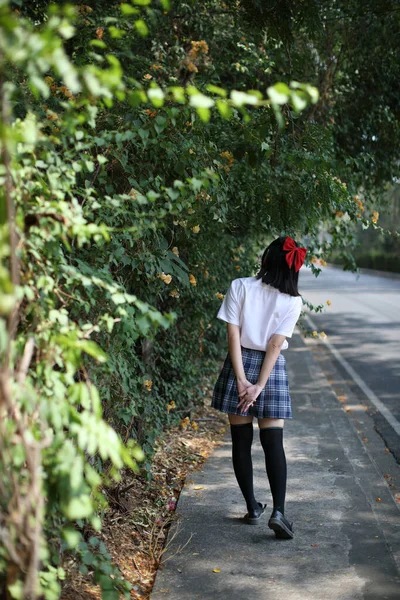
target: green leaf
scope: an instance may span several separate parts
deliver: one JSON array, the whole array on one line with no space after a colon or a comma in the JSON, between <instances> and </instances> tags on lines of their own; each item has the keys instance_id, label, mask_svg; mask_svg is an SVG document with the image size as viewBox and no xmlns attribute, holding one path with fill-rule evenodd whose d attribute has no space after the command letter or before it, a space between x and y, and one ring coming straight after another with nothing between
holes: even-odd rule
<instances>
[{"instance_id":1,"label":"green leaf","mask_svg":"<svg viewBox=\"0 0 400 600\"><path fill-rule=\"evenodd\" d=\"M62 535L69 548L73 549L77 547L82 540L82 536L80 532L75 529L71 528L67 527L69 528L64 528L62 531Z\"/></svg>"},{"instance_id":2,"label":"green leaf","mask_svg":"<svg viewBox=\"0 0 400 600\"><path fill-rule=\"evenodd\" d=\"M102 350L98 344L91 340L80 340L79 346L82 350L93 357L101 363L106 362L108 358L107 354Z\"/></svg>"},{"instance_id":3,"label":"green leaf","mask_svg":"<svg viewBox=\"0 0 400 600\"><path fill-rule=\"evenodd\" d=\"M227 101L221 99L217 99L216 101L216 105L219 112L224 119L229 119L232 115L232 110L230 106Z\"/></svg>"},{"instance_id":4,"label":"green leaf","mask_svg":"<svg viewBox=\"0 0 400 600\"><path fill-rule=\"evenodd\" d=\"M189 96L189 103L192 107L204 109L208 109L214 106L215 102L212 98L210 98L199 92Z\"/></svg>"},{"instance_id":5,"label":"green leaf","mask_svg":"<svg viewBox=\"0 0 400 600\"><path fill-rule=\"evenodd\" d=\"M291 92L289 88L286 84L282 83L278 83L273 86L267 87L267 93L273 104L281 105L286 103L289 99Z\"/></svg>"},{"instance_id":6,"label":"green leaf","mask_svg":"<svg viewBox=\"0 0 400 600\"><path fill-rule=\"evenodd\" d=\"M306 107L308 103L307 100L307 96L304 92L300 91L298 92L293 92L292 91L290 100L296 112L300 112Z\"/></svg>"},{"instance_id":7,"label":"green leaf","mask_svg":"<svg viewBox=\"0 0 400 600\"><path fill-rule=\"evenodd\" d=\"M139 19L134 22L134 26L139 34L140 36L145 37L148 35L149 31L147 25L144 20L140 19Z\"/></svg>"},{"instance_id":8,"label":"green leaf","mask_svg":"<svg viewBox=\"0 0 400 600\"><path fill-rule=\"evenodd\" d=\"M127 15L138 14L139 12L139 10L130 5L126 3L124 3L120 5L120 7L122 14Z\"/></svg>"},{"instance_id":9,"label":"green leaf","mask_svg":"<svg viewBox=\"0 0 400 600\"><path fill-rule=\"evenodd\" d=\"M235 90L234 89L231 93L231 99L234 105L238 107L240 107L246 104L255 105L256 105L260 102L256 96L243 92Z\"/></svg>"},{"instance_id":10,"label":"green leaf","mask_svg":"<svg viewBox=\"0 0 400 600\"><path fill-rule=\"evenodd\" d=\"M302 90L310 97L310 101L314 104L318 101L319 97L319 90L315 87L309 84L300 83L296 81L292 81L291 83L290 81L290 87L294 89L298 89Z\"/></svg>"},{"instance_id":11,"label":"green leaf","mask_svg":"<svg viewBox=\"0 0 400 600\"><path fill-rule=\"evenodd\" d=\"M112 25L108 27L108 30L111 37L115 39L119 39L125 36L127 32Z\"/></svg>"},{"instance_id":12,"label":"green leaf","mask_svg":"<svg viewBox=\"0 0 400 600\"><path fill-rule=\"evenodd\" d=\"M222 97L225 98L227 97L227 91L224 89L220 87L210 84L206 86L207 91L208 91L211 93L213 93Z\"/></svg>"},{"instance_id":13,"label":"green leaf","mask_svg":"<svg viewBox=\"0 0 400 600\"><path fill-rule=\"evenodd\" d=\"M86 518L90 516L93 511L93 507L91 499L88 495L80 495L82 496L72 498L64 509L65 514L70 520L74 520Z\"/></svg>"},{"instance_id":14,"label":"green leaf","mask_svg":"<svg viewBox=\"0 0 400 600\"><path fill-rule=\"evenodd\" d=\"M207 108L198 107L196 110L199 116L203 122L207 123L210 119L211 115L211 111Z\"/></svg>"},{"instance_id":15,"label":"green leaf","mask_svg":"<svg viewBox=\"0 0 400 600\"><path fill-rule=\"evenodd\" d=\"M163 106L164 102L164 93L162 89L160 88L150 88L147 92L148 97L152 103L156 108L159 108Z\"/></svg>"}]
</instances>

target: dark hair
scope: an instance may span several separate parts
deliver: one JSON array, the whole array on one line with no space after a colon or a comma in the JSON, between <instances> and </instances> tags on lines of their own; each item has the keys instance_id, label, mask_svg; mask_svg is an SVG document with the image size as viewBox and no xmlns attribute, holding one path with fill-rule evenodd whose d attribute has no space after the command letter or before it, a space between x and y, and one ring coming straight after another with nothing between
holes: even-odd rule
<instances>
[{"instance_id":1,"label":"dark hair","mask_svg":"<svg viewBox=\"0 0 400 600\"><path fill-rule=\"evenodd\" d=\"M281 292L294 296L300 296L298 289L298 271L296 272L294 264L290 268L286 261L286 256L287 252L282 249L287 236L275 239L266 249L262 257L261 267L256 277L258 279L262 279L263 283L270 285L276 288ZM299 245L295 242L297 247Z\"/></svg>"}]
</instances>

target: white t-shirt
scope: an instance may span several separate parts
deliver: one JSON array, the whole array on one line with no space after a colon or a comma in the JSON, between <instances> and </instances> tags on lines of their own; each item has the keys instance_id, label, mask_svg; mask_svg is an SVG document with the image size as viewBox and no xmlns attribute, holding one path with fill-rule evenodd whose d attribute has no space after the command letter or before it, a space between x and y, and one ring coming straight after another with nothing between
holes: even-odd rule
<instances>
[{"instance_id":1,"label":"white t-shirt","mask_svg":"<svg viewBox=\"0 0 400 600\"><path fill-rule=\"evenodd\" d=\"M280 334L291 338L302 308L302 300L301 296L294 297L284 293L254 277L233 279L216 318L240 326L241 346L252 349L266 351L268 342L273 334ZM281 348L283 350L289 348L286 339Z\"/></svg>"}]
</instances>

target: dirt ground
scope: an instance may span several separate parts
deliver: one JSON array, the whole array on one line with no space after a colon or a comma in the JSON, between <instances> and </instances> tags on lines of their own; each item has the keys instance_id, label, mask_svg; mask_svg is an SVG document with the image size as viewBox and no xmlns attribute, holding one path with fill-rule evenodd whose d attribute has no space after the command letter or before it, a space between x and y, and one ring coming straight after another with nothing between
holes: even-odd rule
<instances>
[{"instance_id":1,"label":"dirt ground","mask_svg":"<svg viewBox=\"0 0 400 600\"><path fill-rule=\"evenodd\" d=\"M178 427L168 428L156 443L156 451L151 468L152 478L150 482L141 477L128 472L109 496L109 504L101 533L96 535L99 539L103 540L113 560L126 580L132 585L131 598L144 600L149 598L157 570L162 562L169 527L176 518L175 509L180 492L186 479L190 482L190 473L201 466L226 432L227 420L225 415L207 406L203 406L198 408L191 418L183 419ZM68 575L63 589L62 600L101 600L101 588L91 582L91 572L84 577L73 562L65 565Z\"/></svg>"}]
</instances>

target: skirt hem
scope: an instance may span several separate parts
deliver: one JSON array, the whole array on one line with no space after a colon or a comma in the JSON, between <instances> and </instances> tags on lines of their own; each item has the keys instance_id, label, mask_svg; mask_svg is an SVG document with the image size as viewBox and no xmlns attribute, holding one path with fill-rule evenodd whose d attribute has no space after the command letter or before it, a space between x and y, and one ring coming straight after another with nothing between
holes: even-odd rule
<instances>
[{"instance_id":1,"label":"skirt hem","mask_svg":"<svg viewBox=\"0 0 400 600\"><path fill-rule=\"evenodd\" d=\"M227 410L224 410L221 408L216 407L211 404L211 407L216 410L225 414L231 414L237 416L251 416L254 418L261 419L265 418L274 419L293 419L293 416L276 416L262 415L264 416L256 415L239 413L231 412Z\"/></svg>"}]
</instances>

